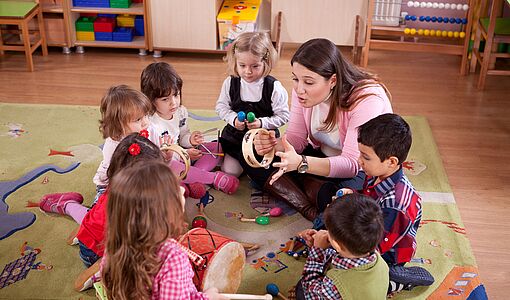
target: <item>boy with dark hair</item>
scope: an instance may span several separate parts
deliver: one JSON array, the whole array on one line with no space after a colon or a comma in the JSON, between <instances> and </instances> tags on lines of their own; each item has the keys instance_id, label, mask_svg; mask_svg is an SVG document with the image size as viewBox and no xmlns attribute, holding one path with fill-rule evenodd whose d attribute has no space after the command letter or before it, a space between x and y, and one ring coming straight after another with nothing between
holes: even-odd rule
<instances>
[{"instance_id":1,"label":"boy with dark hair","mask_svg":"<svg viewBox=\"0 0 510 300\"><path fill-rule=\"evenodd\" d=\"M409 290L416 286L427 286L433 283L434 279L428 271L420 267L404 267L404 264L410 262L415 253L417 244L416 235L422 215L421 199L403 171L402 164L405 160L411 147L412 137L410 128L404 119L395 114L383 114L367 122L359 127L358 134L358 143L360 154L358 162L367 175L363 188L362 193L376 200L382 210L384 218L384 235L377 248L389 266L390 282L389 292L399 291L403 289Z\"/></svg>"},{"instance_id":2,"label":"boy with dark hair","mask_svg":"<svg viewBox=\"0 0 510 300\"><path fill-rule=\"evenodd\" d=\"M380 207L370 198L361 194L350 194L337 199L326 208L324 216L328 230L317 231L312 229L305 230L299 234L306 242L309 247L309 255L305 264L302 279L298 282L295 292L296 299L385 299L389 282L387 265L381 257L375 250L383 234L383 217Z\"/></svg>"}]
</instances>

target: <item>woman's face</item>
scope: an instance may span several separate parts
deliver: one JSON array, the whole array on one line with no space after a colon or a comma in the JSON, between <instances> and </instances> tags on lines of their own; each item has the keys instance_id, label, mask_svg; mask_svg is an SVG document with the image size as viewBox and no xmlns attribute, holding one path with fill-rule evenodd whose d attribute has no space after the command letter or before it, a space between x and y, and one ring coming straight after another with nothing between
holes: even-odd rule
<instances>
[{"instance_id":1,"label":"woman's face","mask_svg":"<svg viewBox=\"0 0 510 300\"><path fill-rule=\"evenodd\" d=\"M298 97L300 103L304 108L309 108L319 104L326 100L331 90L336 85L336 74L332 75L329 79L327 79L296 62L294 62L292 66L292 73L293 87Z\"/></svg>"}]
</instances>

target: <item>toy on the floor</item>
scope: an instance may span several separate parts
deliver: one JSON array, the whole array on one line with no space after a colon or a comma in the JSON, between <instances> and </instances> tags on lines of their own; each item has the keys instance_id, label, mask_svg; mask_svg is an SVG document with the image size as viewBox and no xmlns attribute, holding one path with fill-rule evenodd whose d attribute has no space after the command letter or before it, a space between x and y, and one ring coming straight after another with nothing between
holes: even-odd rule
<instances>
[{"instance_id":1,"label":"toy on the floor","mask_svg":"<svg viewBox=\"0 0 510 300\"><path fill-rule=\"evenodd\" d=\"M297 236L291 239L291 243L289 249L289 250L285 252L290 256L295 257L293 258L298 259L303 256L307 258L308 252L308 247L303 239Z\"/></svg>"},{"instance_id":2,"label":"toy on the floor","mask_svg":"<svg viewBox=\"0 0 510 300\"><path fill-rule=\"evenodd\" d=\"M243 138L242 143L242 150L243 156L248 165L254 168L261 168L259 167L269 168L274 157L275 152L274 148L269 152L265 154L261 162L258 162L254 154L253 146L253 142L256 135L260 132L264 132L269 134L269 131L263 128L255 128L257 129L252 129L246 132Z\"/></svg>"},{"instance_id":3,"label":"toy on the floor","mask_svg":"<svg viewBox=\"0 0 510 300\"><path fill-rule=\"evenodd\" d=\"M270 219L269 216L259 216L255 218L244 218L243 214L241 213L238 214L238 219L242 222L254 222L260 225L267 225L270 223Z\"/></svg>"},{"instance_id":4,"label":"toy on the floor","mask_svg":"<svg viewBox=\"0 0 510 300\"><path fill-rule=\"evenodd\" d=\"M266 285L266 292L274 297L279 297L284 300L288 300L288 298L283 295L280 291L278 286L277 285L273 283L270 283Z\"/></svg>"},{"instance_id":5,"label":"toy on the floor","mask_svg":"<svg viewBox=\"0 0 510 300\"><path fill-rule=\"evenodd\" d=\"M283 213L283 212L282 208L278 207L274 207L269 210L268 215L272 217L278 217L282 215Z\"/></svg>"},{"instance_id":6,"label":"toy on the floor","mask_svg":"<svg viewBox=\"0 0 510 300\"><path fill-rule=\"evenodd\" d=\"M245 262L245 250L241 244L217 233L201 228L195 228L186 233L179 239L179 243L185 248L191 261L194 272L193 282L199 291L206 290L211 287L217 287L220 293L235 293L239 287ZM229 274L229 276L223 276L220 274ZM190 253L195 254L190 257Z\"/></svg>"}]
</instances>

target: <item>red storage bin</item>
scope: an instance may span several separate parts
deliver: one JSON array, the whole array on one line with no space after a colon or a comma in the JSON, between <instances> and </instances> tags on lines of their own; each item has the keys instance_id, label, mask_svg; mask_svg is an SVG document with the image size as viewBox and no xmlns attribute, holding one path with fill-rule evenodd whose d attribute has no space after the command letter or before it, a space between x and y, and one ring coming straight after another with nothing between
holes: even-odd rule
<instances>
[{"instance_id":1,"label":"red storage bin","mask_svg":"<svg viewBox=\"0 0 510 300\"><path fill-rule=\"evenodd\" d=\"M102 17L98 17L94 22L94 31L97 32L113 32L116 25L116 20L113 18Z\"/></svg>"}]
</instances>

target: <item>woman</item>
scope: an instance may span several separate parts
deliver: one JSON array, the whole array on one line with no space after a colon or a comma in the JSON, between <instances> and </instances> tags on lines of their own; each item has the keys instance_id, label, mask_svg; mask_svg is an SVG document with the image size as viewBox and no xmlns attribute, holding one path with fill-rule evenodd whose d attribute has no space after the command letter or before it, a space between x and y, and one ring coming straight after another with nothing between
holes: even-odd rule
<instances>
[{"instance_id":1,"label":"woman","mask_svg":"<svg viewBox=\"0 0 510 300\"><path fill-rule=\"evenodd\" d=\"M254 145L258 155L264 155L274 148L281 161L273 163L273 167L262 175L248 174L259 186L264 186L264 190L294 206L306 218L313 221L319 212L323 211L338 187L348 187L359 190L364 179L364 174L360 169L358 162L357 128L369 120L381 114L392 112L389 92L376 76L360 69L344 58L338 48L328 39L312 39L300 46L291 60L293 81L293 86L290 121L284 138L277 139L273 131L268 134L259 133L255 138Z\"/></svg>"}]
</instances>

